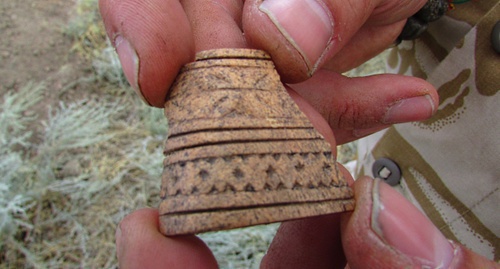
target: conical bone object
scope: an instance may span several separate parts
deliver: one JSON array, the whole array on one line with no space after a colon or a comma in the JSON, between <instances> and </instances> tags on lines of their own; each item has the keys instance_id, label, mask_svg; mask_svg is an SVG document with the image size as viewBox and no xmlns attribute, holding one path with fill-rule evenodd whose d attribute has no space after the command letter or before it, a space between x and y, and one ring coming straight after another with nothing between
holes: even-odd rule
<instances>
[{"instance_id":1,"label":"conical bone object","mask_svg":"<svg viewBox=\"0 0 500 269\"><path fill-rule=\"evenodd\" d=\"M169 122L169 137L165 144L165 157L162 181L160 212L160 231L167 235L190 234L270 223L352 210L354 206L353 193L339 171L330 147L286 92L269 56L264 51L244 49L220 49L198 53L196 62L187 64L181 71L171 89L164 109Z\"/></svg>"}]
</instances>

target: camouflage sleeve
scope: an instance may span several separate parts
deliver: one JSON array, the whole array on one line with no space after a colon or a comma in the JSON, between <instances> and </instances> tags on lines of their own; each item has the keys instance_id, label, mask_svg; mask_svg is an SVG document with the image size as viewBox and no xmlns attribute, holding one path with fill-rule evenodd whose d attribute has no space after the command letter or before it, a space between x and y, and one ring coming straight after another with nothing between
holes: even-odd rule
<instances>
[{"instance_id":1,"label":"camouflage sleeve","mask_svg":"<svg viewBox=\"0 0 500 269\"><path fill-rule=\"evenodd\" d=\"M490 259L499 260L500 215L497 208L500 203L500 142L498 135L500 125L499 98L498 91L500 87L500 55L492 48L491 33L500 16L500 2L496 0L480 0L458 5L439 20L430 24L428 29L419 39L404 42L390 51L387 66L389 72L418 76L426 79L439 89L440 101L439 109L434 117L426 121L398 125L360 141L358 145L359 160L357 170L358 175L376 176L378 172L382 173L380 164L372 173L374 162L382 158L388 158L396 164L402 175L395 187L422 210L449 239L459 242Z\"/></svg>"}]
</instances>

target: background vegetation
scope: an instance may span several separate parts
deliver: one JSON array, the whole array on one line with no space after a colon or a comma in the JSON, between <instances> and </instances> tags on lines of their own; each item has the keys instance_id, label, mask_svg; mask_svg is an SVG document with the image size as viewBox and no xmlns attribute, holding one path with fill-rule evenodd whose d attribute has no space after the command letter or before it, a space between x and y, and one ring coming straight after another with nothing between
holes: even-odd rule
<instances>
[{"instance_id":1,"label":"background vegetation","mask_svg":"<svg viewBox=\"0 0 500 269\"><path fill-rule=\"evenodd\" d=\"M32 108L42 102L47 86L43 83L27 82L19 91L8 91L0 100L0 268L116 268L114 236L116 226L125 215L140 207L156 207L159 202L159 188L163 157L162 152L163 142L166 138L167 124L162 111L145 106L126 83L114 51L106 39L97 10L97 0L78 0L76 4L73 18L68 25L60 26L63 34L74 41L71 53L85 59L87 74L63 86L62 92L85 84L89 92L72 99L66 98L42 113L36 113ZM215 253L222 268L256 268L276 230L277 224L200 235ZM341 161L346 162L354 158L355 144L350 144L339 149Z\"/></svg>"}]
</instances>

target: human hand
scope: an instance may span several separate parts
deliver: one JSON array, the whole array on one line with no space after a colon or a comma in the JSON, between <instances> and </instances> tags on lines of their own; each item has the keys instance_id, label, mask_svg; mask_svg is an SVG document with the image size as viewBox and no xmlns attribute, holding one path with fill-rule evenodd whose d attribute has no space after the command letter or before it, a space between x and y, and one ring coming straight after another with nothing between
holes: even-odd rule
<instances>
[{"instance_id":1,"label":"human hand","mask_svg":"<svg viewBox=\"0 0 500 269\"><path fill-rule=\"evenodd\" d=\"M494 263L458 244L447 240L419 210L388 185L378 180L363 178L354 182L356 204L355 212L322 216L300 220L285 222L281 225L261 265L262 268L344 268L346 258L351 269L360 268L499 268L498 264ZM158 211L154 209L141 209L127 216L119 225L116 235L117 252L120 268L217 268L216 260L206 245L196 236L165 237L158 230ZM339 221L342 217L342 234L343 250L340 244Z\"/></svg>"},{"instance_id":2,"label":"human hand","mask_svg":"<svg viewBox=\"0 0 500 269\"><path fill-rule=\"evenodd\" d=\"M270 53L282 77L285 82L298 82L314 76L305 82L289 86L316 108L329 122L339 144L354 140L384 128L391 124L426 119L435 111L438 98L434 88L423 80L403 76L387 75L350 79L337 74L361 63L383 50L396 39L407 17L413 14L424 4L426 0L412 1L386 0L338 0L310 1L300 0L278 1L290 9L285 11L282 6L271 0L266 0L260 8L261 0L219 0L215 1L187 0L182 1L172 0L126 0L120 1L100 0L100 8L108 34L117 50L126 76L131 84L149 104L159 107L163 106L167 92L181 67L194 59L195 52L208 49L231 47L245 47L262 49ZM288 34L283 35L280 30L285 29ZM293 13L292 17L281 17Z\"/></svg>"},{"instance_id":3,"label":"human hand","mask_svg":"<svg viewBox=\"0 0 500 269\"><path fill-rule=\"evenodd\" d=\"M264 50L271 54L284 81L289 82L303 81L322 66L334 71L342 72L360 64L385 49L396 40L407 18L415 13L425 4L426 0L409 1L387 0L265 0L218 0L214 1L194 0L150 0L146 1L130 0L120 1L100 0L100 10L109 36L120 55L125 49L121 41L127 41L138 59L127 56L128 60L124 67L133 85L139 82L144 95L149 95L150 85L168 87L178 72L169 72L193 59L195 51L219 48L239 48L250 47ZM162 80L154 75L166 74L167 79ZM138 62L133 66L128 66L134 60L142 62L140 67ZM133 81L138 74L139 81ZM155 80L149 83L141 80Z\"/></svg>"},{"instance_id":4,"label":"human hand","mask_svg":"<svg viewBox=\"0 0 500 269\"><path fill-rule=\"evenodd\" d=\"M270 22L269 12L272 8L269 0L265 15L257 7L260 1L247 0L243 11L243 1L215 1L186 0L181 2L173 0L125 0L121 1L101 0L100 7L108 33L117 50L126 75L131 84L147 102L155 106L162 107L168 90L181 66L192 60L196 51L227 47L247 47L264 49L271 54L284 80L288 82L301 81L312 76L310 80L299 84L289 85L288 91L316 126L334 146L333 129L339 144L362 136L393 123L425 119L433 113L437 104L437 96L432 86L421 80L398 76L378 76L367 78L351 79L343 77L336 72L344 71L364 61L387 47L395 39L404 23L404 18L414 13L425 1L366 0L360 1L333 0L325 1L329 13L328 18L333 18L332 30L326 30L328 37L316 32L323 28L313 24L324 22L312 16L300 16L303 20L279 21L278 27ZM154 210L142 210L128 216L121 224L117 237L118 256L123 267L137 267L172 266L200 268L204 265L215 267L215 261L203 242L193 236L166 238L158 232L158 213ZM332 259L331 253L340 253L334 262L341 267L344 260L339 242L339 214L285 223L276 238L279 243L287 234L304 235L296 238L308 239L312 224L323 242L308 240L321 248L309 248L323 251L320 256L310 255L317 264L325 264ZM278 263L288 260L278 243L273 244L263 264L272 266L271 260ZM291 38L281 35L280 27L298 30ZM303 250L308 244L298 244Z\"/></svg>"}]
</instances>

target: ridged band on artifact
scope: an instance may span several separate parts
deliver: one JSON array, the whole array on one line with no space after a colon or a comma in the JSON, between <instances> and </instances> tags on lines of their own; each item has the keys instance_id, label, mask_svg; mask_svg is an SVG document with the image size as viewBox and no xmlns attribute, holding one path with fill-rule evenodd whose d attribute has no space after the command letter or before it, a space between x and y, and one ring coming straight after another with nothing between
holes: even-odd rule
<instances>
[{"instance_id":1,"label":"ridged band on artifact","mask_svg":"<svg viewBox=\"0 0 500 269\"><path fill-rule=\"evenodd\" d=\"M205 158L230 157L233 155L242 156L266 154L288 154L311 153L331 153L331 150L328 144L323 144L321 140L309 140L303 141L291 140L289 141L270 141L249 143L239 142L241 143L220 144L210 145L172 152L167 155L164 162L164 166L178 163L192 161Z\"/></svg>"},{"instance_id":2,"label":"ridged band on artifact","mask_svg":"<svg viewBox=\"0 0 500 269\"><path fill-rule=\"evenodd\" d=\"M189 63L182 67L181 72L190 72L209 67L210 68L215 68L226 67L235 68L234 63L235 58L226 58L224 59L209 59L201 61L193 62ZM249 68L254 68L253 72L260 72L264 69L270 69L274 68L274 63L268 60L252 59L248 59L245 58L241 59L237 59L238 65L235 70L242 68L247 71L249 71Z\"/></svg>"},{"instance_id":3,"label":"ridged band on artifact","mask_svg":"<svg viewBox=\"0 0 500 269\"><path fill-rule=\"evenodd\" d=\"M265 51L253 49L246 49L242 48L238 49L228 48L218 49L208 50L202 51L196 54L196 62L203 60L216 58L215 59L227 58L238 59L271 59L270 55L265 52Z\"/></svg>"},{"instance_id":4,"label":"ridged band on artifact","mask_svg":"<svg viewBox=\"0 0 500 269\"><path fill-rule=\"evenodd\" d=\"M219 199L214 199L213 194L190 196L187 200L185 196L175 196L168 199L159 208L160 213L165 212L171 214L208 211L212 211L224 209L256 207L274 205L280 205L308 203L317 203L329 201L339 201L351 199L353 194L351 189L347 186L319 186L313 189L304 188L292 189L285 189L269 191L257 191L235 192L230 191L225 193L217 194ZM336 199L331 199L333 195Z\"/></svg>"},{"instance_id":5,"label":"ridged band on artifact","mask_svg":"<svg viewBox=\"0 0 500 269\"><path fill-rule=\"evenodd\" d=\"M229 190L233 192L249 191L253 192L282 189L295 189L299 187L310 188L322 186L331 187L347 186L334 162L330 161L331 157L326 153L310 153L290 154L268 153L267 154L243 155L216 157L198 158L194 160L175 163L166 165L163 176L162 197L170 198L175 196L196 195L215 193L223 193Z\"/></svg>"},{"instance_id":6,"label":"ridged band on artifact","mask_svg":"<svg viewBox=\"0 0 500 269\"><path fill-rule=\"evenodd\" d=\"M213 130L246 130L251 131L260 129L283 130L297 130L311 128L309 120L303 119L305 120L299 119L294 120L287 118L271 118L263 121L261 118L235 119L216 120L218 119L206 118L208 119L200 119L186 120L181 123L173 124L169 125L169 137L177 137L181 135L204 131L210 132ZM260 122L258 127L255 122Z\"/></svg>"},{"instance_id":7,"label":"ridged band on artifact","mask_svg":"<svg viewBox=\"0 0 500 269\"><path fill-rule=\"evenodd\" d=\"M258 142L300 140L310 140L323 139L323 137L310 128L293 128L291 132L290 129L272 129L251 129L211 130L209 129L201 131L188 133L181 135L170 137L168 142L165 146L165 153L169 154L175 151L184 149L210 145L236 143L247 142L245 143Z\"/></svg>"},{"instance_id":8,"label":"ridged band on artifact","mask_svg":"<svg viewBox=\"0 0 500 269\"><path fill-rule=\"evenodd\" d=\"M217 230L223 230L282 221L328 214L353 210L354 208L354 200L333 201L324 201L317 203L313 202L309 203L284 205L274 205L267 207L248 208L229 210L203 212L199 213L163 215L160 216L160 231L167 235L177 235L198 233Z\"/></svg>"}]
</instances>

